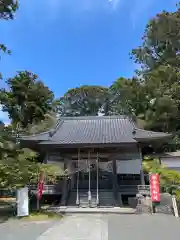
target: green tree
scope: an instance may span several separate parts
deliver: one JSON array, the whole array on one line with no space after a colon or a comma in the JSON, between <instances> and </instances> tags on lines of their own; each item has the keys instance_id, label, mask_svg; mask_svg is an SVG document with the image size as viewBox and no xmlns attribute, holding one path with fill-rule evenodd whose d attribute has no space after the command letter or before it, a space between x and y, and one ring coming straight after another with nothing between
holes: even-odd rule
<instances>
[{"instance_id":1,"label":"green tree","mask_svg":"<svg viewBox=\"0 0 180 240\"><path fill-rule=\"evenodd\" d=\"M0 20L6 20L13 19L16 11L18 8L18 1L16 0L17 1L11 0L1 0L0 3ZM11 54L11 52L4 44L0 44L0 52L5 52L3 53ZM2 76L0 73L0 78L2 78Z\"/></svg>"},{"instance_id":2,"label":"green tree","mask_svg":"<svg viewBox=\"0 0 180 240\"><path fill-rule=\"evenodd\" d=\"M39 157L38 153L26 148L21 149L19 144L17 144L15 139L12 133L13 128L9 127L4 127L0 132L0 189L7 189L11 190L13 189L17 189L26 185L33 184L37 184L38 178L40 173L42 172L44 173L46 182L50 183L54 183L57 181L57 177L64 175L64 170L57 166L56 165L46 164L39 162Z\"/></svg>"},{"instance_id":3,"label":"green tree","mask_svg":"<svg viewBox=\"0 0 180 240\"><path fill-rule=\"evenodd\" d=\"M13 19L14 17L14 15L16 11L18 8L18 1L16 0L1 0L0 3L0 19L4 19L6 20Z\"/></svg>"},{"instance_id":4,"label":"green tree","mask_svg":"<svg viewBox=\"0 0 180 240\"><path fill-rule=\"evenodd\" d=\"M2 105L3 111L8 112L10 118L15 125L19 124L22 128L26 128L30 124L41 121L41 120L45 119L45 114L52 110L52 103L54 96L52 91L50 91L48 87L44 85L42 81L38 80L38 76L30 72L27 71L23 72L19 72L14 78L10 78L7 80L8 90L1 88L0 101Z\"/></svg>"},{"instance_id":5,"label":"green tree","mask_svg":"<svg viewBox=\"0 0 180 240\"><path fill-rule=\"evenodd\" d=\"M70 89L62 98L60 98L58 107L58 112L60 116L94 116L98 115L98 114L101 109L107 98L108 90L109 89L104 87L98 86L80 86L82 87Z\"/></svg>"},{"instance_id":6,"label":"green tree","mask_svg":"<svg viewBox=\"0 0 180 240\"><path fill-rule=\"evenodd\" d=\"M143 42L141 46L132 50L132 56L136 63L140 64L141 68L138 73L142 80L143 86L143 91L146 96L145 105L146 107L144 111L141 115L142 119L146 122L146 128L158 131L176 132L179 131L180 125L180 88L179 84L180 48L179 35L180 37L180 10L178 7L175 12L168 12L164 11L156 15L147 25L143 38Z\"/></svg>"},{"instance_id":7,"label":"green tree","mask_svg":"<svg viewBox=\"0 0 180 240\"><path fill-rule=\"evenodd\" d=\"M33 134L45 132L53 128L57 122L56 112L55 114L55 112L52 112L45 114L44 119L39 122L38 122L35 124L29 124L27 128L22 130L24 131L23 132L27 135L31 135Z\"/></svg>"},{"instance_id":8,"label":"green tree","mask_svg":"<svg viewBox=\"0 0 180 240\"><path fill-rule=\"evenodd\" d=\"M3 159L0 159L0 188L3 189L18 189L19 187L23 187L27 185L33 184L37 184L39 175L41 173L43 173L45 177L46 182L50 183L54 183L57 181L57 177L63 175L64 171L64 170L54 165L53 165L38 163L36 159L37 155L37 154L29 149L16 149L18 148L14 149L13 154L9 152L5 154L4 155Z\"/></svg>"},{"instance_id":9,"label":"green tree","mask_svg":"<svg viewBox=\"0 0 180 240\"><path fill-rule=\"evenodd\" d=\"M132 50L132 57L134 58L135 62L141 64L143 71L150 71L155 69L162 65L168 66L179 67L180 61L180 44L179 40L180 34L180 12L179 5L177 5L177 10L174 12L170 12L164 11L158 14L147 24L143 38L142 46Z\"/></svg>"},{"instance_id":10,"label":"green tree","mask_svg":"<svg viewBox=\"0 0 180 240\"><path fill-rule=\"evenodd\" d=\"M146 97L143 91L143 86L141 83L140 79L134 77L131 79L127 79L122 77L118 79L111 85L109 92L110 91L111 111L114 114L124 114L138 117L141 113L143 113L146 107L146 101L147 103Z\"/></svg>"}]
</instances>

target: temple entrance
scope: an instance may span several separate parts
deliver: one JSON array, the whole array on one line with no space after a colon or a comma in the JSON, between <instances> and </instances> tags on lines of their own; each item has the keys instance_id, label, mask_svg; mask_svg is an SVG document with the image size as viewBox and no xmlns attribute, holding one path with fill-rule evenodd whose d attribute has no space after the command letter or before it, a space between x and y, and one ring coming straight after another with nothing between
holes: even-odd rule
<instances>
[{"instance_id":1,"label":"temple entrance","mask_svg":"<svg viewBox=\"0 0 180 240\"><path fill-rule=\"evenodd\" d=\"M106 205L111 206L115 205L114 197L113 192L113 174L111 170L112 169L107 168L108 164L109 164L108 161L104 162L102 162L95 160L88 161L84 160L79 163L79 171L77 171L76 176L76 183L74 187L75 187L76 195L76 205L78 205L82 207L87 207L108 206Z\"/></svg>"},{"instance_id":2,"label":"temple entrance","mask_svg":"<svg viewBox=\"0 0 180 240\"><path fill-rule=\"evenodd\" d=\"M86 166L84 169L80 168L79 172L76 173L76 181L75 188L83 189L86 190L88 189L93 190L97 190L97 187L99 190L112 189L113 187L113 181L112 172L105 170L107 169L102 169L96 164L90 164L90 166L88 167ZM87 163L85 164L87 165ZM78 183L78 187L77 185Z\"/></svg>"},{"instance_id":3,"label":"temple entrance","mask_svg":"<svg viewBox=\"0 0 180 240\"><path fill-rule=\"evenodd\" d=\"M90 189L95 190L98 188L99 190L112 189L113 187L113 182L112 173L107 172L100 169L99 168L97 173L97 169L91 169L90 172L79 172L79 189L89 189L89 185L90 187ZM75 187L77 188L77 182L78 174L76 174L76 183Z\"/></svg>"}]
</instances>

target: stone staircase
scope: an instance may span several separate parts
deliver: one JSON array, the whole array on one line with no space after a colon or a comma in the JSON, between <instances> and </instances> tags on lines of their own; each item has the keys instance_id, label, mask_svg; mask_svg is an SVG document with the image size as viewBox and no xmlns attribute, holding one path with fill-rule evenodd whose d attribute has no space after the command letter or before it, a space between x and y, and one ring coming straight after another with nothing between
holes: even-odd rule
<instances>
[{"instance_id":1,"label":"stone staircase","mask_svg":"<svg viewBox=\"0 0 180 240\"><path fill-rule=\"evenodd\" d=\"M105 191L100 191L99 194L99 203L101 207L113 207L117 205L117 202L114 196L114 195L113 191L109 190L103 190Z\"/></svg>"},{"instance_id":2,"label":"stone staircase","mask_svg":"<svg viewBox=\"0 0 180 240\"><path fill-rule=\"evenodd\" d=\"M77 193L74 189L74 191L71 191L69 194L69 196L67 202L67 206L76 206L76 199Z\"/></svg>"},{"instance_id":3,"label":"stone staircase","mask_svg":"<svg viewBox=\"0 0 180 240\"><path fill-rule=\"evenodd\" d=\"M91 203L89 207L88 195L88 191L86 190L79 190L79 207L85 208L90 207L97 207L96 200L96 192L94 191L91 192ZM76 202L77 192L76 190L72 190L69 195L67 202L67 206L77 206Z\"/></svg>"},{"instance_id":4,"label":"stone staircase","mask_svg":"<svg viewBox=\"0 0 180 240\"><path fill-rule=\"evenodd\" d=\"M97 198L97 192L96 191L92 191L91 194L91 207L97 207L97 200L96 202Z\"/></svg>"},{"instance_id":5,"label":"stone staircase","mask_svg":"<svg viewBox=\"0 0 180 240\"><path fill-rule=\"evenodd\" d=\"M82 189L79 193L79 206L83 208L88 207L89 206L88 199L88 195L87 191L82 191Z\"/></svg>"},{"instance_id":6,"label":"stone staircase","mask_svg":"<svg viewBox=\"0 0 180 240\"><path fill-rule=\"evenodd\" d=\"M91 200L89 205L88 196L88 192L86 191L80 191L79 194L80 203L80 207L87 207L85 208L90 207L97 207L96 200L96 193L95 191L91 191Z\"/></svg>"},{"instance_id":7,"label":"stone staircase","mask_svg":"<svg viewBox=\"0 0 180 240\"><path fill-rule=\"evenodd\" d=\"M102 207L114 207L118 205L116 199L115 200L114 194L112 190L102 190L104 191L99 191L99 206ZM88 191L86 190L79 190L79 207L83 208L87 208L89 207L93 208L97 207L97 202L96 204L97 196L97 192L92 190L91 193L91 202L89 206L88 195ZM67 203L67 206L77 206L76 203L77 192L74 190L72 190L69 195Z\"/></svg>"}]
</instances>

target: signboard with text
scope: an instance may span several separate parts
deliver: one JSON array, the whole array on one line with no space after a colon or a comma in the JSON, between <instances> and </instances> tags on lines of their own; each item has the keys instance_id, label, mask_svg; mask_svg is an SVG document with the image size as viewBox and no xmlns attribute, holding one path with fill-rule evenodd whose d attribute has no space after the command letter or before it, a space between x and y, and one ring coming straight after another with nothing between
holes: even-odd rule
<instances>
[{"instance_id":1,"label":"signboard with text","mask_svg":"<svg viewBox=\"0 0 180 240\"><path fill-rule=\"evenodd\" d=\"M160 178L159 174L150 174L150 184L151 196L152 202L160 202Z\"/></svg>"}]
</instances>

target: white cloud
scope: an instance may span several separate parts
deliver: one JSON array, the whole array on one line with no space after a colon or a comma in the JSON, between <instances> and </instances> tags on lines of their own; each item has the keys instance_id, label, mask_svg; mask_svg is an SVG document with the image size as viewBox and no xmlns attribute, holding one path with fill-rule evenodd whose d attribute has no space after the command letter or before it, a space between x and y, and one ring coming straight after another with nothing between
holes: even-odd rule
<instances>
[{"instance_id":1,"label":"white cloud","mask_svg":"<svg viewBox=\"0 0 180 240\"><path fill-rule=\"evenodd\" d=\"M153 5L154 1L155 0L133 0L133 4L132 9L130 12L130 16L134 30L136 27L136 25L139 20L143 17L144 17L144 16L152 5Z\"/></svg>"}]
</instances>

